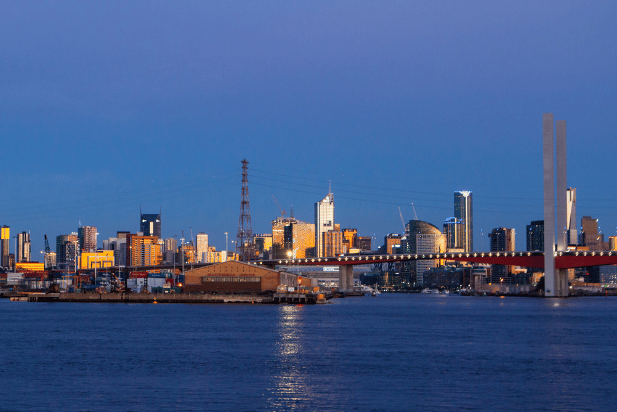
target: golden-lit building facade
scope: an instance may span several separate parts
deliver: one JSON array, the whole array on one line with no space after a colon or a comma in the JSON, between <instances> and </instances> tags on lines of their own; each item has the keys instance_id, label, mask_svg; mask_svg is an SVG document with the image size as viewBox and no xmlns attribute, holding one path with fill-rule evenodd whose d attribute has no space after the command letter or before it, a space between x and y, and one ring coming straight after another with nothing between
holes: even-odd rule
<instances>
[{"instance_id":1,"label":"golden-lit building facade","mask_svg":"<svg viewBox=\"0 0 617 412\"><path fill-rule=\"evenodd\" d=\"M1 259L0 266L8 267L10 266L9 262L10 248L10 226L5 225L0 228L0 253Z\"/></svg>"},{"instance_id":2,"label":"golden-lit building facade","mask_svg":"<svg viewBox=\"0 0 617 412\"><path fill-rule=\"evenodd\" d=\"M343 229L343 236L344 240L343 240L347 245L347 249L358 248L358 234L357 229L347 228L348 229Z\"/></svg>"},{"instance_id":3,"label":"golden-lit building facade","mask_svg":"<svg viewBox=\"0 0 617 412\"><path fill-rule=\"evenodd\" d=\"M197 263L195 258L196 254L194 246L190 244L183 244L179 249L179 257L181 260L181 262L183 258L185 263Z\"/></svg>"},{"instance_id":4,"label":"golden-lit building facade","mask_svg":"<svg viewBox=\"0 0 617 412\"><path fill-rule=\"evenodd\" d=\"M300 258L314 257L315 245L315 224L299 221L295 221L284 227L284 243L285 257Z\"/></svg>"},{"instance_id":5,"label":"golden-lit building facade","mask_svg":"<svg viewBox=\"0 0 617 412\"><path fill-rule=\"evenodd\" d=\"M15 264L15 271L18 272L36 272L43 271L45 270L44 263L34 262L18 262L16 263Z\"/></svg>"},{"instance_id":6,"label":"golden-lit building facade","mask_svg":"<svg viewBox=\"0 0 617 412\"><path fill-rule=\"evenodd\" d=\"M112 267L115 263L113 250L103 250L96 252L85 252L81 253L79 261L79 269L94 269L95 267L98 269Z\"/></svg>"},{"instance_id":7,"label":"golden-lit building facade","mask_svg":"<svg viewBox=\"0 0 617 412\"><path fill-rule=\"evenodd\" d=\"M323 232L324 255L326 257L333 257L347 252L346 246L342 239L344 239L343 234L340 230L331 230L324 233Z\"/></svg>"},{"instance_id":8,"label":"golden-lit building facade","mask_svg":"<svg viewBox=\"0 0 617 412\"><path fill-rule=\"evenodd\" d=\"M126 238L127 240L126 244L127 250L126 256L127 258L127 266L143 266L160 265L162 262L162 251L157 236L140 236L133 234L127 234Z\"/></svg>"}]
</instances>

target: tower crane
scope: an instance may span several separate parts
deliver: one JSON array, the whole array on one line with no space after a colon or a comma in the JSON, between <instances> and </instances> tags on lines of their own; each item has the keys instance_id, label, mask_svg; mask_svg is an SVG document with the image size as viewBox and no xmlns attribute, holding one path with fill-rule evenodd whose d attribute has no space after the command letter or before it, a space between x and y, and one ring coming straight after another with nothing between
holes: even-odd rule
<instances>
[{"instance_id":1,"label":"tower crane","mask_svg":"<svg viewBox=\"0 0 617 412\"><path fill-rule=\"evenodd\" d=\"M405 234L405 224L404 219L402 214L401 209L402 208L398 207L400 217L403 227L403 234Z\"/></svg>"},{"instance_id":2,"label":"tower crane","mask_svg":"<svg viewBox=\"0 0 617 412\"><path fill-rule=\"evenodd\" d=\"M272 193L272 196L274 200L275 203L279 209L281 213L281 216L284 218L286 214L286 212L281 208L276 199L274 195Z\"/></svg>"}]
</instances>

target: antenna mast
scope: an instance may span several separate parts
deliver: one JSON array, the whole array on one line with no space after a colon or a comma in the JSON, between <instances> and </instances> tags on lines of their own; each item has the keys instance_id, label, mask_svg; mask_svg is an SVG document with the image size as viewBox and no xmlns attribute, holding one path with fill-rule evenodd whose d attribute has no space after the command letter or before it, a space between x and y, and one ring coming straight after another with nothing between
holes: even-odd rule
<instances>
[{"instance_id":1,"label":"antenna mast","mask_svg":"<svg viewBox=\"0 0 617 412\"><path fill-rule=\"evenodd\" d=\"M248 181L248 162L245 158L242 162L242 181L241 204L238 233L237 236L236 253L240 254L240 260L245 261L250 261L253 256L254 247L253 242L252 229L250 213Z\"/></svg>"}]
</instances>

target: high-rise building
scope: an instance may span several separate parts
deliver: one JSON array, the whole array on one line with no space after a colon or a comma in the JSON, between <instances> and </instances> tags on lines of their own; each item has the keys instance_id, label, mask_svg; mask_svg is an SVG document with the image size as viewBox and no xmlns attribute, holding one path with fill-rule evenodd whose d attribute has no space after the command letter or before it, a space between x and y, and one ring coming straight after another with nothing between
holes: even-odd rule
<instances>
[{"instance_id":1,"label":"high-rise building","mask_svg":"<svg viewBox=\"0 0 617 412\"><path fill-rule=\"evenodd\" d=\"M442 253L446 251L447 242L446 238L437 227L427 222L416 220L410 220L406 226L406 233L403 253L422 254ZM439 265L439 260L435 259L431 260L421 260L413 261L404 267L405 275L409 277L409 281L417 286L424 286L424 281L423 276L424 272Z\"/></svg>"},{"instance_id":2,"label":"high-rise building","mask_svg":"<svg viewBox=\"0 0 617 412\"><path fill-rule=\"evenodd\" d=\"M284 243L285 257L298 258L314 257L315 243L315 228L314 224L295 220L288 225L284 227Z\"/></svg>"},{"instance_id":3,"label":"high-rise building","mask_svg":"<svg viewBox=\"0 0 617 412\"><path fill-rule=\"evenodd\" d=\"M446 237L447 241L447 249L462 249L463 241L463 235L464 231L461 222L457 217L451 217L446 219L443 225L443 232Z\"/></svg>"},{"instance_id":4,"label":"high-rise building","mask_svg":"<svg viewBox=\"0 0 617 412\"><path fill-rule=\"evenodd\" d=\"M358 239L358 247L361 251L365 251L369 252L372 251L372 238L369 236L359 236Z\"/></svg>"},{"instance_id":5,"label":"high-rise building","mask_svg":"<svg viewBox=\"0 0 617 412\"><path fill-rule=\"evenodd\" d=\"M285 228L289 226L293 223L297 222L297 220L293 218L288 218L281 215L271 222L272 228L272 245L271 258L276 259L280 259L287 258L287 251L285 247Z\"/></svg>"},{"instance_id":6,"label":"high-rise building","mask_svg":"<svg viewBox=\"0 0 617 412\"><path fill-rule=\"evenodd\" d=\"M399 248L401 244L402 235L398 234L390 233L391 234L387 234L384 238L384 249L383 253L392 254L395 248Z\"/></svg>"},{"instance_id":7,"label":"high-rise building","mask_svg":"<svg viewBox=\"0 0 617 412\"><path fill-rule=\"evenodd\" d=\"M566 241L568 245L576 245L578 242L578 234L576 216L576 188L568 188L567 191L566 217L567 221L566 234Z\"/></svg>"},{"instance_id":8,"label":"high-rise building","mask_svg":"<svg viewBox=\"0 0 617 412\"><path fill-rule=\"evenodd\" d=\"M257 254L260 258L267 259L271 258L271 253L273 245L273 238L272 234L254 234L254 240L255 250ZM314 235L313 237L313 245L314 243Z\"/></svg>"},{"instance_id":9,"label":"high-rise building","mask_svg":"<svg viewBox=\"0 0 617 412\"><path fill-rule=\"evenodd\" d=\"M208 235L202 232L196 235L196 243L195 248L196 258L196 262L199 263L205 262L205 256L208 250Z\"/></svg>"},{"instance_id":10,"label":"high-rise building","mask_svg":"<svg viewBox=\"0 0 617 412\"><path fill-rule=\"evenodd\" d=\"M501 227L493 229L489 235L490 241L490 250L496 252L505 251L510 252L515 250L515 229ZM514 272L514 266L496 265L492 265L492 282L499 282L506 278L510 274Z\"/></svg>"},{"instance_id":11,"label":"high-rise building","mask_svg":"<svg viewBox=\"0 0 617 412\"><path fill-rule=\"evenodd\" d=\"M347 228L348 229L343 229L343 236L344 240L343 240L347 245L347 250L358 248L358 240L357 229Z\"/></svg>"},{"instance_id":12,"label":"high-rise building","mask_svg":"<svg viewBox=\"0 0 617 412\"><path fill-rule=\"evenodd\" d=\"M160 265L162 261L161 245L160 245L156 236L140 236L133 234L128 234L126 237L126 266L141 266Z\"/></svg>"},{"instance_id":13,"label":"high-rise building","mask_svg":"<svg viewBox=\"0 0 617 412\"><path fill-rule=\"evenodd\" d=\"M10 266L9 262L10 248L10 226L4 225L0 230L0 244L1 266L8 268Z\"/></svg>"},{"instance_id":14,"label":"high-rise building","mask_svg":"<svg viewBox=\"0 0 617 412\"><path fill-rule=\"evenodd\" d=\"M316 257L325 257L324 234L329 231L334 229L334 220L335 216L334 211L334 202L333 195L330 191L323 199L315 204L315 253Z\"/></svg>"},{"instance_id":15,"label":"high-rise building","mask_svg":"<svg viewBox=\"0 0 617 412\"><path fill-rule=\"evenodd\" d=\"M168 264L172 264L177 261L176 257L178 249L178 242L176 238L168 238L164 240L162 251L164 263ZM207 247L205 251L207 255ZM203 261L206 262L206 260Z\"/></svg>"},{"instance_id":16,"label":"high-rise building","mask_svg":"<svg viewBox=\"0 0 617 412\"><path fill-rule=\"evenodd\" d=\"M589 216L584 216L581 220L581 232L579 236L579 243L584 246L586 246L590 249L588 250L597 251L605 250L604 239L604 234L600 234L598 231L598 219L594 219Z\"/></svg>"},{"instance_id":17,"label":"high-rise building","mask_svg":"<svg viewBox=\"0 0 617 412\"><path fill-rule=\"evenodd\" d=\"M335 228L326 232L323 234L324 246L324 256L331 257L338 256L347 252L344 242L343 234L340 229L340 225L335 224Z\"/></svg>"},{"instance_id":18,"label":"high-rise building","mask_svg":"<svg viewBox=\"0 0 617 412\"><path fill-rule=\"evenodd\" d=\"M69 271L75 269L77 262L77 257L79 250L79 240L76 232L69 235L60 235L56 237L56 257L57 265L62 267Z\"/></svg>"},{"instance_id":19,"label":"high-rise building","mask_svg":"<svg viewBox=\"0 0 617 412\"><path fill-rule=\"evenodd\" d=\"M24 231L24 232L17 234L17 251L16 262L31 262L31 245L30 234Z\"/></svg>"},{"instance_id":20,"label":"high-rise building","mask_svg":"<svg viewBox=\"0 0 617 412\"><path fill-rule=\"evenodd\" d=\"M157 214L140 214L140 232L142 232L144 236L155 236L161 239L161 213Z\"/></svg>"},{"instance_id":21,"label":"high-rise building","mask_svg":"<svg viewBox=\"0 0 617 412\"><path fill-rule=\"evenodd\" d=\"M473 208L472 191L456 191L454 194L454 217L460 220L462 228L462 244L459 246L466 252L473 252Z\"/></svg>"},{"instance_id":22,"label":"high-rise building","mask_svg":"<svg viewBox=\"0 0 617 412\"><path fill-rule=\"evenodd\" d=\"M80 250L86 252L93 252L97 250L97 228L92 226L80 226L78 229L78 235L80 247Z\"/></svg>"},{"instance_id":23,"label":"high-rise building","mask_svg":"<svg viewBox=\"0 0 617 412\"><path fill-rule=\"evenodd\" d=\"M544 251L544 223L543 219L538 221L532 221L531 224L526 226L526 249L529 251Z\"/></svg>"}]
</instances>

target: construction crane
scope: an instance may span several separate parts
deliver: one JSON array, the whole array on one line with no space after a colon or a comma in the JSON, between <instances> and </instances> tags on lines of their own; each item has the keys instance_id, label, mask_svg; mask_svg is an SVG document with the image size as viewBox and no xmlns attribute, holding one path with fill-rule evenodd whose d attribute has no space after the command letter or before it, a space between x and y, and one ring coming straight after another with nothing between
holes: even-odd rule
<instances>
[{"instance_id":1,"label":"construction crane","mask_svg":"<svg viewBox=\"0 0 617 412\"><path fill-rule=\"evenodd\" d=\"M50 249L48 239L46 235L46 234L44 235L45 241L45 252L46 254L51 252Z\"/></svg>"},{"instance_id":2,"label":"construction crane","mask_svg":"<svg viewBox=\"0 0 617 412\"><path fill-rule=\"evenodd\" d=\"M418 220L418 217L416 212L415 207L413 203L413 201L411 204L412 206L415 218L415 220Z\"/></svg>"},{"instance_id":3,"label":"construction crane","mask_svg":"<svg viewBox=\"0 0 617 412\"><path fill-rule=\"evenodd\" d=\"M284 218L286 214L286 212L281 208L276 199L274 195L272 193L272 196L274 200L275 203L279 209L281 213L281 216Z\"/></svg>"},{"instance_id":4,"label":"construction crane","mask_svg":"<svg viewBox=\"0 0 617 412\"><path fill-rule=\"evenodd\" d=\"M400 217L403 227L403 235L405 232L405 224L404 219L402 214L401 209L402 208L398 207Z\"/></svg>"}]
</instances>

